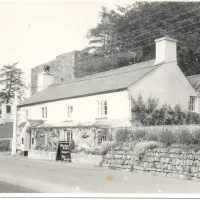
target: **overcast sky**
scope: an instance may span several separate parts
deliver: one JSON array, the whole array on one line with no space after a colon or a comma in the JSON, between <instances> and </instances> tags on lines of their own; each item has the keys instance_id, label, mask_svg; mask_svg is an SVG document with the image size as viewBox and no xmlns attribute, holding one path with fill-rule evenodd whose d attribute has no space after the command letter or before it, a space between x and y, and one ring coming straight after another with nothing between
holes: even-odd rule
<instances>
[{"instance_id":1,"label":"overcast sky","mask_svg":"<svg viewBox=\"0 0 200 200\"><path fill-rule=\"evenodd\" d=\"M85 37L88 29L94 27L100 21L99 12L103 5L109 8L115 8L115 5L121 5L130 4L134 0L90 0L92 1L84 0L66 0L60 1L56 0L30 1L11 1L7 0L5 1L0 1L0 24L1 26L0 41L1 54L0 59L0 67L6 64L11 64L19 61L18 67L22 68L25 73L26 81L30 84L30 69L37 65L55 58L55 56L64 53L75 50L80 50L86 46L88 41Z\"/></svg>"}]
</instances>

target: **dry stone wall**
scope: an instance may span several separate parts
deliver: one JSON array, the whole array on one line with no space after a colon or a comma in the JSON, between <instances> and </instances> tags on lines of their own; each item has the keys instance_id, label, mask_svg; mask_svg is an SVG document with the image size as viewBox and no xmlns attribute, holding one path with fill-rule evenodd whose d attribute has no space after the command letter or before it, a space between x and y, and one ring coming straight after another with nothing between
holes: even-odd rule
<instances>
[{"instance_id":1,"label":"dry stone wall","mask_svg":"<svg viewBox=\"0 0 200 200\"><path fill-rule=\"evenodd\" d=\"M192 179L196 180L200 180L200 151L196 152L192 151L194 150L184 151L183 149L177 148L170 149L164 148L156 148L151 150L147 150L141 160L136 156L135 156L133 164L133 169L140 172L149 172L155 175L166 177L178 178L190 180Z\"/></svg>"},{"instance_id":2,"label":"dry stone wall","mask_svg":"<svg viewBox=\"0 0 200 200\"><path fill-rule=\"evenodd\" d=\"M127 171L132 171L133 153L133 152L132 148L125 145L124 145L121 147L117 146L110 151L103 157L103 161L102 166L111 168L112 169L122 170Z\"/></svg>"},{"instance_id":3,"label":"dry stone wall","mask_svg":"<svg viewBox=\"0 0 200 200\"><path fill-rule=\"evenodd\" d=\"M178 178L188 180L193 180L200 181L200 151L196 152L192 150L184 150L180 148L161 148L149 149L140 157L134 154L134 151L127 147L123 146L120 151L118 146L110 151L103 157L103 161L102 166L111 168L119 170L132 171L136 171L141 173L148 172L154 175L163 176L161 177Z\"/></svg>"}]
</instances>

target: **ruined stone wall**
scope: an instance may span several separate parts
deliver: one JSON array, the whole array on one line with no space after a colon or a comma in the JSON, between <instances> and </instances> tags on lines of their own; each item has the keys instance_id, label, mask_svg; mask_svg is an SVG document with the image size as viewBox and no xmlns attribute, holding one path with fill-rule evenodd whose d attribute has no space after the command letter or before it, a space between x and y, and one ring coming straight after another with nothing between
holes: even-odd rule
<instances>
[{"instance_id":1,"label":"ruined stone wall","mask_svg":"<svg viewBox=\"0 0 200 200\"><path fill-rule=\"evenodd\" d=\"M53 60L42 64L32 68L31 73L31 95L32 95L37 92L37 87L38 77L37 77L39 73L43 72L44 65L49 65L50 67L50 73L53 73L55 76L55 83L60 83L66 81L68 81L74 79L74 73L75 61L77 52L75 51L63 54L55 57L57 58Z\"/></svg>"}]
</instances>

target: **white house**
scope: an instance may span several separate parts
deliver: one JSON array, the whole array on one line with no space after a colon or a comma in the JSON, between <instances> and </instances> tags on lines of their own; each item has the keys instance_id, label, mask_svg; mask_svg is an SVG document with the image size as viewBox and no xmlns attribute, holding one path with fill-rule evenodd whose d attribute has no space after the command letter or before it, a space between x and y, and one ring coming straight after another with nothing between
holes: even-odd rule
<instances>
[{"instance_id":1,"label":"white house","mask_svg":"<svg viewBox=\"0 0 200 200\"><path fill-rule=\"evenodd\" d=\"M13 120L13 105L12 101L8 102L5 101L1 103L0 106L0 125L1 123L12 122ZM0 92L0 97L4 95L4 93L2 92Z\"/></svg>"},{"instance_id":2,"label":"white house","mask_svg":"<svg viewBox=\"0 0 200 200\"><path fill-rule=\"evenodd\" d=\"M36 144L34 139L38 132L41 128L45 129L44 135L48 135L48 132L53 130L50 128L59 129L59 140L69 140L75 137L81 131L80 127L88 130L95 127L99 128L108 127L120 127L131 126L132 122L131 109L132 111L132 99L137 98L138 94L142 94L143 98L146 99L151 95L159 98L160 105L166 103L172 106L179 104L183 109L187 109L189 102L193 111L200 112L200 99L197 94L197 92L193 86L184 75L177 64L177 41L168 37L166 37L155 40L156 46L156 53L155 60L148 61L88 76L64 83L60 84L54 84L54 75L46 71L40 74L38 78L38 92L23 102L18 105L18 110L19 116L18 121L18 125L23 124L27 127L31 127L32 131L28 131L23 125L18 131L18 148L25 152L33 148ZM48 144L48 136L46 136L43 143ZM35 121L37 125L31 125Z\"/></svg>"}]
</instances>

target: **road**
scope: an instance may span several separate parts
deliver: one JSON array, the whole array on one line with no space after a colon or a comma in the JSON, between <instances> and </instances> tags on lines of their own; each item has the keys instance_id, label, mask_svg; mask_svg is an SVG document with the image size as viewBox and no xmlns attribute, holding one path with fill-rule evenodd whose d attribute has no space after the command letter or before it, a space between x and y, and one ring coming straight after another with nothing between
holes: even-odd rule
<instances>
[{"instance_id":1,"label":"road","mask_svg":"<svg viewBox=\"0 0 200 200\"><path fill-rule=\"evenodd\" d=\"M154 176L147 173L123 172L87 165L81 165L70 163L65 163L49 161L36 160L25 158L0 155L0 181L31 189L38 192L53 193L130 193L134 194L143 193L155 193L159 194L166 193L200 193L200 182L190 181Z\"/></svg>"},{"instance_id":2,"label":"road","mask_svg":"<svg viewBox=\"0 0 200 200\"><path fill-rule=\"evenodd\" d=\"M2 182L0 182L0 193L35 193L36 191L31 190L27 188L22 187L17 185L13 185L8 183Z\"/></svg>"}]
</instances>

